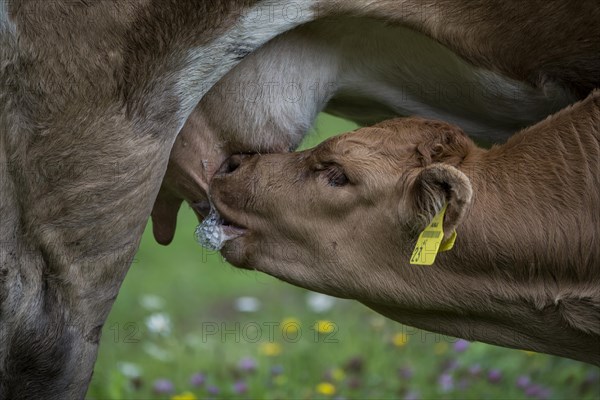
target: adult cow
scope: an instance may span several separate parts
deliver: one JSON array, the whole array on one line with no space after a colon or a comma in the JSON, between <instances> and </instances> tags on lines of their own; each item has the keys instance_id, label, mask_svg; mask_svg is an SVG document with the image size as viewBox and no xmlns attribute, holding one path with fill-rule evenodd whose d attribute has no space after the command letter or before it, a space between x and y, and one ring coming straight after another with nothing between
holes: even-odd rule
<instances>
[{"instance_id":1,"label":"adult cow","mask_svg":"<svg viewBox=\"0 0 600 400\"><path fill-rule=\"evenodd\" d=\"M117 2L11 0L0 2L0 204L2 227L0 235L0 393L1 398L83 398L93 370L101 329L134 254L166 168L170 150L182 126L205 93L240 60L276 35L319 17L341 15L371 17L401 24L424 33L451 48L471 63L542 89L545 82L554 82L577 98L598 84L598 10L594 0L571 6L566 2L473 1L445 0L368 1L302 0L291 4L284 1L227 0L204 2L188 0L132 0ZM520 31L520 22L532 27L534 32ZM244 151L259 148L251 143Z\"/></svg>"}]
</instances>

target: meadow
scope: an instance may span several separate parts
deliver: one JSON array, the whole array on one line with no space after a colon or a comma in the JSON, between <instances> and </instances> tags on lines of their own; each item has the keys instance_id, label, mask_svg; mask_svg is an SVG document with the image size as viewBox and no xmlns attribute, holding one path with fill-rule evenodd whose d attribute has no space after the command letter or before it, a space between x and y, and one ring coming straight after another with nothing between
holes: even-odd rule
<instances>
[{"instance_id":1,"label":"meadow","mask_svg":"<svg viewBox=\"0 0 600 400\"><path fill-rule=\"evenodd\" d=\"M358 303L317 294L276 280L263 274L235 269L215 253L203 249L194 241L195 217L186 205L180 212L175 240L169 247L161 247L153 240L150 221L140 247L104 329L96 368L87 399L102 399L361 399L600 399L600 369L583 363L551 356L466 341L422 331L387 320ZM303 147L310 147L332 134L353 129L353 124L322 115Z\"/></svg>"}]
</instances>

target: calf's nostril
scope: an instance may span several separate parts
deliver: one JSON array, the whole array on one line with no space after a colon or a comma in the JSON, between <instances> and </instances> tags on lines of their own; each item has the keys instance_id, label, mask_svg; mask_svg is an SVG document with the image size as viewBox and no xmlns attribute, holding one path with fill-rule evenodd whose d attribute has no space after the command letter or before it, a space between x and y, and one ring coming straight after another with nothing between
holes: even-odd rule
<instances>
[{"instance_id":1,"label":"calf's nostril","mask_svg":"<svg viewBox=\"0 0 600 400\"><path fill-rule=\"evenodd\" d=\"M206 217L209 213L211 209L210 201L206 200L201 200L196 202L192 203L192 208L199 214L203 217Z\"/></svg>"}]
</instances>

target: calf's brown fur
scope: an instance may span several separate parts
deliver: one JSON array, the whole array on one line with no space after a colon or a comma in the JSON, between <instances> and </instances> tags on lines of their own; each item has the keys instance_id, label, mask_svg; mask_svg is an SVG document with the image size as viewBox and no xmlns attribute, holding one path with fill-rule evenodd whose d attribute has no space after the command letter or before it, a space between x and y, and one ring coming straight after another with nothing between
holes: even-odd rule
<instances>
[{"instance_id":1,"label":"calf's brown fur","mask_svg":"<svg viewBox=\"0 0 600 400\"><path fill-rule=\"evenodd\" d=\"M513 136L507 143L487 150L479 148L458 128L445 123L414 118L393 120L330 139L312 150L289 154L239 157L229 160L213 179L210 189L213 203L227 222L246 228L246 234L227 243L222 253L235 265L268 273L290 283L337 296L356 299L385 315L408 325L468 339L562 356L600 365L600 92ZM454 250L439 254L433 267L408 265L418 235L446 202L448 206L444 224L446 238L456 229L458 236Z\"/></svg>"}]
</instances>

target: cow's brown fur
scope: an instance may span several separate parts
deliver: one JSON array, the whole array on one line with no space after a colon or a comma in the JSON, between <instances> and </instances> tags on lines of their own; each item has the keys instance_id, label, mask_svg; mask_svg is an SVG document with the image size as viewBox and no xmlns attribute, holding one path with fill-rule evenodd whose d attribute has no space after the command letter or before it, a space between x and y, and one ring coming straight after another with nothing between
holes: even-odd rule
<instances>
[{"instance_id":1,"label":"cow's brown fur","mask_svg":"<svg viewBox=\"0 0 600 400\"><path fill-rule=\"evenodd\" d=\"M10 0L0 3L0 186L2 228L0 234L0 399L33 398L56 399L83 398L91 377L101 330L136 250L166 169L169 153L178 132L198 100L220 76L215 76L217 67L222 75L241 60L237 45L248 53L283 30L294 27L294 20L264 32L244 31L243 12L260 1L133 0L120 2ZM234 42L218 43L226 30L240 26Z\"/></svg>"},{"instance_id":2,"label":"cow's brown fur","mask_svg":"<svg viewBox=\"0 0 600 400\"><path fill-rule=\"evenodd\" d=\"M595 1L569 2L550 2L539 0L525 2L496 0L476 0L465 2L458 2L451 0L380 0L376 1L364 0L350 2L337 0L322 3L320 11L324 14L342 10L352 14L377 17L392 21L397 20L440 41L474 64L501 72L520 81L530 82L535 87L554 81L569 87L581 97L585 97L591 90L598 87L600 78L599 69L598 42L591 38L589 28L594 31L593 35L600 33L600 26L591 27L575 23L584 15L597 19L600 15L598 5ZM554 43L549 48L548 43Z\"/></svg>"},{"instance_id":3,"label":"cow's brown fur","mask_svg":"<svg viewBox=\"0 0 600 400\"><path fill-rule=\"evenodd\" d=\"M445 123L414 118L392 120L334 138L305 152L236 158L226 163L211 183L211 198L226 221L246 228L246 234L229 242L222 252L233 264L265 272L296 285L342 297L353 298L394 319L410 325L463 338L568 357L600 365L600 145L600 91L513 137L505 144L486 150L477 147L459 128ZM455 228L459 236L454 249L440 254L432 267L410 266L409 261L418 235L446 202L448 206L444 222L446 238ZM345 185L342 173L350 181Z\"/></svg>"}]
</instances>

